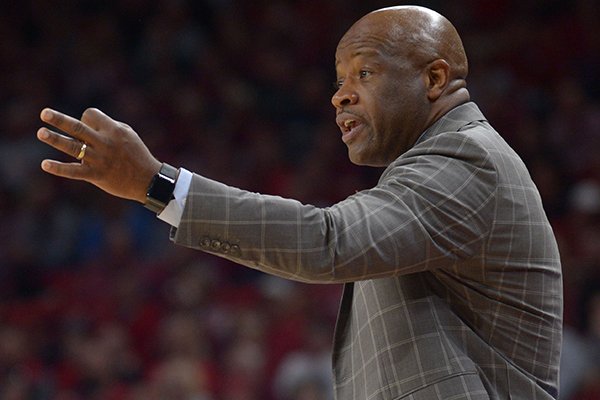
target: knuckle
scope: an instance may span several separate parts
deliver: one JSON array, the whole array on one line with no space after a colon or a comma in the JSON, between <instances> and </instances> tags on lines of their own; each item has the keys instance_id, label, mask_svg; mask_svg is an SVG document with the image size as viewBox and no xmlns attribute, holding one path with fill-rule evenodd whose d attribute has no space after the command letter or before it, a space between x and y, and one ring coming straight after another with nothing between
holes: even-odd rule
<instances>
[{"instance_id":1,"label":"knuckle","mask_svg":"<svg viewBox=\"0 0 600 400\"><path fill-rule=\"evenodd\" d=\"M114 125L113 130L117 137L121 138L125 137L131 128L126 124L119 122Z\"/></svg>"},{"instance_id":2,"label":"knuckle","mask_svg":"<svg viewBox=\"0 0 600 400\"><path fill-rule=\"evenodd\" d=\"M55 147L60 146L64 140L63 141L63 136L62 136L58 134L51 134L48 139L49 143Z\"/></svg>"},{"instance_id":3,"label":"knuckle","mask_svg":"<svg viewBox=\"0 0 600 400\"><path fill-rule=\"evenodd\" d=\"M75 122L73 127L73 131L75 134L79 134L83 132L84 130L84 126L82 122L80 121L76 121L78 122Z\"/></svg>"}]
</instances>

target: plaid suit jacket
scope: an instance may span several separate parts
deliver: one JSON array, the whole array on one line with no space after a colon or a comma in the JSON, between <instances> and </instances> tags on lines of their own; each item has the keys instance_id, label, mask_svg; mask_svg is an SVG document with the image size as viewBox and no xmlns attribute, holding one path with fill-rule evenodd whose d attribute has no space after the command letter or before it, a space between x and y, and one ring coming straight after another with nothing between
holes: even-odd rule
<instances>
[{"instance_id":1,"label":"plaid suit jacket","mask_svg":"<svg viewBox=\"0 0 600 400\"><path fill-rule=\"evenodd\" d=\"M338 399L557 399L562 317L562 284L559 252L538 193L521 159L492 128L474 103L466 103L450 111L422 134L415 145L386 168L377 186L356 194L329 208L318 208L292 200L242 191L194 174L179 228L171 234L176 243L210 252L264 272L299 281L319 283L346 282L335 333L333 364L335 393Z\"/></svg>"}]
</instances>

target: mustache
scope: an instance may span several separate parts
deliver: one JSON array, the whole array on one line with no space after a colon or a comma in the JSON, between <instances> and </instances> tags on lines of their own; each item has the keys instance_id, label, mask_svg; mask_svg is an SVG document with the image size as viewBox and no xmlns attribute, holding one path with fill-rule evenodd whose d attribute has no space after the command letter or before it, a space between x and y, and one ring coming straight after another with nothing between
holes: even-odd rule
<instances>
[{"instance_id":1,"label":"mustache","mask_svg":"<svg viewBox=\"0 0 600 400\"><path fill-rule=\"evenodd\" d=\"M349 110L345 108L341 108L336 114L336 116L340 115L351 116L358 118L356 119L364 120L364 116L357 112Z\"/></svg>"}]
</instances>

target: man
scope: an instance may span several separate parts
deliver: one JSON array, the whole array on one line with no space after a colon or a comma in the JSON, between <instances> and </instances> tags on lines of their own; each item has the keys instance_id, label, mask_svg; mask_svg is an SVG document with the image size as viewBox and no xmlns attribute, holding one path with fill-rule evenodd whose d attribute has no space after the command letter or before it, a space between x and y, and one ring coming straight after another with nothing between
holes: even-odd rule
<instances>
[{"instance_id":1,"label":"man","mask_svg":"<svg viewBox=\"0 0 600 400\"><path fill-rule=\"evenodd\" d=\"M333 363L337 399L557 399L562 314L561 273L558 250L537 191L523 163L494 130L470 98L466 87L467 61L460 38L450 22L437 13L421 7L405 6L377 10L357 21L342 38L336 51L337 91L332 99L338 123L352 163L387 167L376 187L356 194L329 208L318 208L292 200L246 192L161 163L154 158L132 129L94 109L87 109L80 121L49 109L42 111L41 120L69 134L65 136L44 128L37 131L40 140L82 161L80 164L43 160L42 169L58 176L89 181L109 193L145 204L174 226L171 237L176 243L210 252L264 272L300 281L320 283L345 282L345 287L336 328Z\"/></svg>"}]
</instances>

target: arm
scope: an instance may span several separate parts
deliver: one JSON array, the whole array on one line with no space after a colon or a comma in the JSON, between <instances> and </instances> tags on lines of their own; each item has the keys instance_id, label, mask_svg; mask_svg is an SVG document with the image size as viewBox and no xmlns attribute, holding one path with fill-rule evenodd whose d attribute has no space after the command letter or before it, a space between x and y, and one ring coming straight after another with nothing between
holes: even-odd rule
<instances>
[{"instance_id":1,"label":"arm","mask_svg":"<svg viewBox=\"0 0 600 400\"><path fill-rule=\"evenodd\" d=\"M480 251L492 221L496 175L477 147L468 143L446 143L450 149L461 148L461 153L431 153L425 148L413 149L390 166L376 187L359 193L329 208L319 208L275 196L267 196L236 189L200 176L194 175L181 222L173 237L176 243L216 254L253 268L287 278L310 282L344 282L417 272L451 265L458 258L467 258ZM464 140L464 136L449 137L437 141Z\"/></svg>"},{"instance_id":2,"label":"arm","mask_svg":"<svg viewBox=\"0 0 600 400\"><path fill-rule=\"evenodd\" d=\"M177 243L221 255L241 264L283 277L310 282L343 282L401 274L448 266L458 257L470 257L480 248L491 223L496 180L494 169L487 163L487 154L463 134L444 134L437 137L435 146L422 144L406 153L391 165L375 188L357 194L329 208L319 208L274 196L261 195L233 188L196 175L192 180L179 228L173 234ZM44 170L58 176L87 181L116 196L144 203L147 187L161 164L152 155L135 132L128 126L112 119L95 109L87 109L80 121L47 108L41 115L43 121L65 132L67 136L42 127L38 132L38 139L75 158L84 142L89 147L81 163L63 163L45 159L41 165Z\"/></svg>"}]
</instances>

